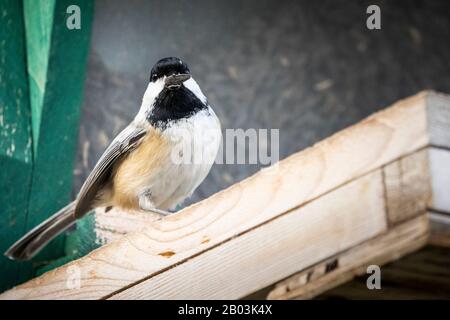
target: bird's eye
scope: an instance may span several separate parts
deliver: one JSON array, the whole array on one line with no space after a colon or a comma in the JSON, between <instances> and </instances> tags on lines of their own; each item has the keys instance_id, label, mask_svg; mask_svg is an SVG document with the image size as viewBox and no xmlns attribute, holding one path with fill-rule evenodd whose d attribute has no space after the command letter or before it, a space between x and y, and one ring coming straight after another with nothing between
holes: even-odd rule
<instances>
[{"instance_id":1,"label":"bird's eye","mask_svg":"<svg viewBox=\"0 0 450 320\"><path fill-rule=\"evenodd\" d=\"M153 74L152 77L152 81L156 81L157 79L157 74Z\"/></svg>"}]
</instances>

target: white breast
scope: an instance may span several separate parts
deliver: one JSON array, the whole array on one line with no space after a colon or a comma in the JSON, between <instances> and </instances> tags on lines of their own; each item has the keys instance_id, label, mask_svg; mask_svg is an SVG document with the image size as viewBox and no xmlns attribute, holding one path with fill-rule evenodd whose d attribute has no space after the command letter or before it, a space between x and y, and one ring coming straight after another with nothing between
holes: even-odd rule
<instances>
[{"instance_id":1,"label":"white breast","mask_svg":"<svg viewBox=\"0 0 450 320\"><path fill-rule=\"evenodd\" d=\"M188 118L179 120L170 125L163 131L162 135L169 140L172 147L171 158L167 160L167 167L161 174L158 181L154 181L152 188L153 201L158 208L165 209L173 209L186 198L190 196L205 178L209 172L215 160L221 141L221 132L220 123L212 108L208 107L207 109L203 110Z\"/></svg>"}]
</instances>

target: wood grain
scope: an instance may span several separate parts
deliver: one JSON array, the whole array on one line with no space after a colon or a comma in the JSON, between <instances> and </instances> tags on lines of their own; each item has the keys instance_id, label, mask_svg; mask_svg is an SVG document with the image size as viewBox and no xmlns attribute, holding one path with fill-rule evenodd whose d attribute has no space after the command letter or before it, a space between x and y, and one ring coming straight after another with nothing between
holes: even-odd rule
<instances>
[{"instance_id":1,"label":"wood grain","mask_svg":"<svg viewBox=\"0 0 450 320\"><path fill-rule=\"evenodd\" d=\"M383 169L386 192L387 212L388 220L391 225L401 222L426 211L427 206L431 199L431 190L429 172L428 149L424 149L413 154L405 156L398 160L385 166Z\"/></svg>"},{"instance_id":2,"label":"wood grain","mask_svg":"<svg viewBox=\"0 0 450 320\"><path fill-rule=\"evenodd\" d=\"M130 234L101 248L78 260L43 275L6 293L0 297L21 298L51 298L96 299L111 295L125 287L152 276L274 218L287 211L309 202L334 189L398 158L422 148L428 144L426 117L426 93L422 93L397 103L389 109L377 113L356 125L340 132L306 150L295 154L275 165L174 215L152 222L140 232ZM78 289L67 289L65 283L69 267L78 267L81 273L83 286Z\"/></svg>"},{"instance_id":3,"label":"wood grain","mask_svg":"<svg viewBox=\"0 0 450 320\"><path fill-rule=\"evenodd\" d=\"M387 233L365 242L343 253L330 258L314 266L296 274L281 282L268 294L268 299L309 299L323 292L350 280L356 276L365 274L368 266L373 264L378 265L382 265L393 260L395 260L408 253L416 250L425 245L427 241L429 225L427 216L424 214L420 216L396 226L388 231ZM334 265L334 269L329 267Z\"/></svg>"},{"instance_id":4,"label":"wood grain","mask_svg":"<svg viewBox=\"0 0 450 320\"><path fill-rule=\"evenodd\" d=\"M110 210L105 210L105 208L100 208L95 211L95 231L97 235L97 239L102 243L109 243L118 239L125 234L142 231L146 227L150 227L154 221L160 218L158 214L137 212L132 211L128 212L123 211L113 208Z\"/></svg>"},{"instance_id":5,"label":"wood grain","mask_svg":"<svg viewBox=\"0 0 450 320\"><path fill-rule=\"evenodd\" d=\"M237 299L286 277L295 272L385 231L386 227L381 171L377 170L330 193L298 209L292 211L281 217L250 231L184 263L134 286L112 297L112 299Z\"/></svg>"}]
</instances>

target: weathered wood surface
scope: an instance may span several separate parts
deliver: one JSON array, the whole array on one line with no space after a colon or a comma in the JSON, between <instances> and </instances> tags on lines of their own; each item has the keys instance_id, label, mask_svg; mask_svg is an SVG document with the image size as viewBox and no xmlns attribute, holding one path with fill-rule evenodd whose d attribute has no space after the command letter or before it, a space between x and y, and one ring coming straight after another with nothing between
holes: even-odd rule
<instances>
[{"instance_id":1,"label":"weathered wood surface","mask_svg":"<svg viewBox=\"0 0 450 320\"><path fill-rule=\"evenodd\" d=\"M273 231L269 226L280 226L289 215L297 212L296 208L320 202L322 197L336 189L345 188L344 184L362 177L370 172L378 172L383 166L420 150L430 144L427 128L427 92L401 101L385 111L377 113L356 125L342 131L304 151L293 155L271 168L265 170L221 192L174 215L151 222L140 232L129 234L107 245L76 261L47 273L42 276L3 294L0 298L65 298L94 299L117 296L125 297L124 287L129 290L138 283L154 285L153 278L158 279L164 283L164 274L187 268L196 262L205 267L200 257L209 256L211 265L222 261L220 256L215 256L213 252L231 247L234 241L241 241L251 247L251 236L263 229L268 234ZM81 287L73 289L66 288L67 272L75 267L81 276ZM248 289L227 281L227 285L236 285L236 297L257 289L255 282L248 282ZM279 227L273 235L288 233L289 228L299 229L301 225L285 223L286 229ZM350 241L333 251L326 253L331 256L352 245ZM235 249L233 258L236 264L247 257L237 254ZM257 247L260 251L254 251L253 255L263 254L265 247ZM326 237L321 230L317 229L316 238ZM276 277L287 276L282 270L277 269ZM345 231L350 230L343 227L342 236L345 240ZM270 242L270 238L256 237L254 239L265 239ZM227 297L232 297L231 291L226 291ZM376 230L380 231L380 224L375 224ZM210 276L217 273L210 269ZM319 262L310 260L309 265ZM165 294L172 294L168 288ZM129 293L140 295L139 291ZM303 236L298 232L297 237ZM370 207L365 210L370 212Z\"/></svg>"},{"instance_id":2,"label":"weathered wood surface","mask_svg":"<svg viewBox=\"0 0 450 320\"><path fill-rule=\"evenodd\" d=\"M0 39L0 202L1 206L0 217L0 233L2 237L0 244L0 252L4 252L12 242L22 235L25 229L28 206L28 192L30 184L32 171L32 155L31 118L28 94L28 89L26 69L26 54L22 10L22 2L15 0L0 1L0 22L1 26ZM19 265L0 255L0 291L12 286L17 282Z\"/></svg>"},{"instance_id":3,"label":"weathered wood surface","mask_svg":"<svg viewBox=\"0 0 450 320\"><path fill-rule=\"evenodd\" d=\"M395 260L408 253L416 250L423 246L427 243L428 231L428 218L424 214L411 220L396 226L386 233L328 259L318 264L292 276L276 285L274 289L267 296L268 299L309 299L338 285L348 281L358 275L365 274L368 266L373 264L378 265L382 265L393 260Z\"/></svg>"}]
</instances>

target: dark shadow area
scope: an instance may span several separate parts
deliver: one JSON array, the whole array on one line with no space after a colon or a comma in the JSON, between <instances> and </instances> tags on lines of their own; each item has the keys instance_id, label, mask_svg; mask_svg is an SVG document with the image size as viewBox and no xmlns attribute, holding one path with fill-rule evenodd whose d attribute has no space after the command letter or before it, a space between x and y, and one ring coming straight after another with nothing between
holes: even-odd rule
<instances>
[{"instance_id":1,"label":"dark shadow area","mask_svg":"<svg viewBox=\"0 0 450 320\"><path fill-rule=\"evenodd\" d=\"M368 289L366 283L368 275L359 277L345 284L324 293L316 298L319 299L449 299L450 295L450 248L428 246L397 261L381 267L381 289Z\"/></svg>"}]
</instances>

